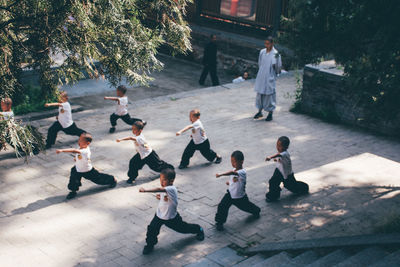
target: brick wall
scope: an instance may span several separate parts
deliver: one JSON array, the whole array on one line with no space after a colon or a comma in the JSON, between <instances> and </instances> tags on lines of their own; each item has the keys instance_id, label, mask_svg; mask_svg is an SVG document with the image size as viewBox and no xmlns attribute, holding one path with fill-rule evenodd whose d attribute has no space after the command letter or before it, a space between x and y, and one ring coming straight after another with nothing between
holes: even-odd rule
<instances>
[{"instance_id":1,"label":"brick wall","mask_svg":"<svg viewBox=\"0 0 400 267\"><path fill-rule=\"evenodd\" d=\"M306 65L304 69L302 94L300 107L302 112L319 117L334 122L339 122L350 125L365 128L381 134L400 137L400 114L393 114L396 116L392 122L386 122L382 120L370 121L366 117L364 108L358 105L359 101L358 97L353 95L347 91L344 85L346 77L343 75L343 71L337 68L334 61L325 61L318 65Z\"/></svg>"}]
</instances>

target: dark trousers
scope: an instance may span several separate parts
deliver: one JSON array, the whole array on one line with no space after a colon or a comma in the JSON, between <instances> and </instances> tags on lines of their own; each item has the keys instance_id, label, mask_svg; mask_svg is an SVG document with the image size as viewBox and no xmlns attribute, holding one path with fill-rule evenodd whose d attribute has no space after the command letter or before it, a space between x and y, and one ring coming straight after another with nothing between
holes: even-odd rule
<instances>
[{"instance_id":1,"label":"dark trousers","mask_svg":"<svg viewBox=\"0 0 400 267\"><path fill-rule=\"evenodd\" d=\"M148 165L148 167L154 171L159 172L163 171L161 170L168 168L173 169L175 168L171 165L160 159L157 153L153 150L146 158L142 159L141 158L139 153L138 153L130 160L129 164L128 177L132 179L136 179L138 175L138 171L142 169L144 165Z\"/></svg>"},{"instance_id":2,"label":"dark trousers","mask_svg":"<svg viewBox=\"0 0 400 267\"><path fill-rule=\"evenodd\" d=\"M94 168L87 172L77 172L75 165L71 170L70 179L68 185L68 189L72 191L78 191L80 186L82 185L81 182L81 178L83 177L99 185L110 185L114 183L114 176L102 173L101 173Z\"/></svg>"},{"instance_id":3,"label":"dark trousers","mask_svg":"<svg viewBox=\"0 0 400 267\"><path fill-rule=\"evenodd\" d=\"M253 203L249 201L247 194L243 197L238 199L232 199L229 190L227 190L227 192L222 199L218 206L217 212L215 218L215 222L216 220L217 224L222 224L226 222L228 215L229 208L233 205L240 209L241 210L255 215L259 213L260 213L261 209Z\"/></svg>"},{"instance_id":4,"label":"dark trousers","mask_svg":"<svg viewBox=\"0 0 400 267\"><path fill-rule=\"evenodd\" d=\"M128 112L126 115L120 116L114 113L110 115L110 122L113 128L114 127L117 125L117 121L118 119L122 119L125 123L129 125L133 125L136 121L142 121L141 119L135 118L131 118Z\"/></svg>"},{"instance_id":5,"label":"dark trousers","mask_svg":"<svg viewBox=\"0 0 400 267\"><path fill-rule=\"evenodd\" d=\"M166 220L159 219L156 214L147 228L146 241L147 245L152 246L153 246L158 243L158 239L157 237L160 231L161 225L165 225L170 228L177 232L185 234L190 233L194 234L198 234L200 232L200 228L202 228L197 224L191 224L184 222L179 214L178 212L174 219Z\"/></svg>"},{"instance_id":6,"label":"dark trousers","mask_svg":"<svg viewBox=\"0 0 400 267\"><path fill-rule=\"evenodd\" d=\"M208 74L209 72L211 77L213 86L219 85L219 80L217 76L217 65L211 64L213 65L204 65L203 70L200 77L199 82L202 86L203 85Z\"/></svg>"},{"instance_id":7,"label":"dark trousers","mask_svg":"<svg viewBox=\"0 0 400 267\"><path fill-rule=\"evenodd\" d=\"M46 147L50 147L50 146L54 145L59 131L62 131L67 134L70 135L80 136L82 133L87 132L77 127L75 123L74 123L70 126L64 129L58 121L55 121L52 126L48 129L48 133L46 143Z\"/></svg>"},{"instance_id":8,"label":"dark trousers","mask_svg":"<svg viewBox=\"0 0 400 267\"><path fill-rule=\"evenodd\" d=\"M180 165L183 166L188 166L189 164L190 159L194 154L196 150L199 150L202 155L209 161L211 162L215 159L217 155L210 147L210 143L208 139L206 139L203 143L199 144L198 145L194 144L193 139L192 139L187 146L184 151L182 156Z\"/></svg>"},{"instance_id":9,"label":"dark trousers","mask_svg":"<svg viewBox=\"0 0 400 267\"><path fill-rule=\"evenodd\" d=\"M287 179L284 179L283 175L281 173L278 168L276 168L272 177L270 178L269 183L269 191L266 195L266 197L270 200L275 200L279 199L281 190L280 184L283 182L285 188L286 188L293 193L298 194L307 194L309 190L309 186L305 183L300 181L296 181L294 174L288 175Z\"/></svg>"}]
</instances>

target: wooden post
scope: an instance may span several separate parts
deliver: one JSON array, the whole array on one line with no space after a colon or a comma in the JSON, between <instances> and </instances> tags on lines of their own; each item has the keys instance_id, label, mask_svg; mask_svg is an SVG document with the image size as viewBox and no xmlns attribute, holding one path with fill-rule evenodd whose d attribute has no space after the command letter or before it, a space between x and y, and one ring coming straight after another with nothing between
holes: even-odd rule
<instances>
[{"instance_id":1,"label":"wooden post","mask_svg":"<svg viewBox=\"0 0 400 267\"><path fill-rule=\"evenodd\" d=\"M275 37L276 37L277 33L279 29L280 23L280 18L282 14L282 0L275 0L274 5L274 10L273 25L273 29L272 36Z\"/></svg>"}]
</instances>

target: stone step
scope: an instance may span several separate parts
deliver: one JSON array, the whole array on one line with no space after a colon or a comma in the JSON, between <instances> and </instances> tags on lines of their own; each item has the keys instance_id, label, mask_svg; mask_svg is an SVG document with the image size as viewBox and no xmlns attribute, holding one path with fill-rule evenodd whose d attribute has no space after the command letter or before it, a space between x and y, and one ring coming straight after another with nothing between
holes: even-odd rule
<instances>
[{"instance_id":1,"label":"stone step","mask_svg":"<svg viewBox=\"0 0 400 267\"><path fill-rule=\"evenodd\" d=\"M270 266L272 267L279 266L290 263L291 261L291 256L286 252L282 252L269 258L259 263L254 265L254 267L266 267Z\"/></svg>"},{"instance_id":2,"label":"stone step","mask_svg":"<svg viewBox=\"0 0 400 267\"><path fill-rule=\"evenodd\" d=\"M337 264L335 267L361 267L369 265L374 263L388 255L389 254L382 249L377 247L370 247L365 249L364 249L356 254Z\"/></svg>"},{"instance_id":3,"label":"stone step","mask_svg":"<svg viewBox=\"0 0 400 267\"><path fill-rule=\"evenodd\" d=\"M338 250L333 251L335 252L330 253L306 266L309 267L321 267L332 266L340 262L341 262L351 256L352 255L348 252L347 252L340 249Z\"/></svg>"},{"instance_id":4,"label":"stone step","mask_svg":"<svg viewBox=\"0 0 400 267\"><path fill-rule=\"evenodd\" d=\"M400 266L400 250L398 250L388 255L381 260L378 261L370 267L396 267Z\"/></svg>"},{"instance_id":5,"label":"stone step","mask_svg":"<svg viewBox=\"0 0 400 267\"><path fill-rule=\"evenodd\" d=\"M292 259L291 263L280 266L282 267L292 267L305 266L315 261L319 258L319 255L315 252L311 250L309 250L297 256Z\"/></svg>"},{"instance_id":6,"label":"stone step","mask_svg":"<svg viewBox=\"0 0 400 267\"><path fill-rule=\"evenodd\" d=\"M264 255L260 254L257 254L244 260L232 266L239 267L244 267L253 266L267 259L266 258Z\"/></svg>"}]
</instances>

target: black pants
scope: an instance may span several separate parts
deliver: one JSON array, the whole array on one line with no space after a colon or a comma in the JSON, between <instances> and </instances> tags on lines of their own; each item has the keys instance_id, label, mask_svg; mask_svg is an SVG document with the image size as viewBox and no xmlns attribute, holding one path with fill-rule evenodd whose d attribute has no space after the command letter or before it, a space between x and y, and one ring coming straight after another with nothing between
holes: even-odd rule
<instances>
[{"instance_id":1,"label":"black pants","mask_svg":"<svg viewBox=\"0 0 400 267\"><path fill-rule=\"evenodd\" d=\"M272 177L270 178L269 183L269 191L266 195L266 197L270 200L275 200L279 199L281 190L280 184L283 182L285 188L286 188L293 193L298 194L307 194L309 190L309 186L305 183L300 181L296 181L294 174L288 175L287 179L284 179L283 175L281 173L278 168L276 168Z\"/></svg>"},{"instance_id":2,"label":"black pants","mask_svg":"<svg viewBox=\"0 0 400 267\"><path fill-rule=\"evenodd\" d=\"M170 228L177 232L185 234L190 233L194 234L198 234L200 232L200 228L202 228L197 224L191 224L184 222L178 212L174 219L166 220L159 219L156 214L147 228L146 241L147 245L152 246L154 246L158 241L157 237L160 231L161 225L165 225Z\"/></svg>"},{"instance_id":3,"label":"black pants","mask_svg":"<svg viewBox=\"0 0 400 267\"><path fill-rule=\"evenodd\" d=\"M219 80L217 76L217 65L211 64L213 65L204 65L204 67L200 77L199 82L202 86L203 85L208 74L209 71L212 81L213 86L219 85Z\"/></svg>"},{"instance_id":4,"label":"black pants","mask_svg":"<svg viewBox=\"0 0 400 267\"><path fill-rule=\"evenodd\" d=\"M71 170L70 179L68 185L68 189L72 191L78 191L80 186L82 185L81 182L81 178L83 177L99 185L110 185L114 183L114 176L102 173L101 173L94 168L87 172L77 172L75 165Z\"/></svg>"},{"instance_id":5,"label":"black pants","mask_svg":"<svg viewBox=\"0 0 400 267\"><path fill-rule=\"evenodd\" d=\"M167 168L174 169L172 165L167 163L159 158L158 154L153 150L146 158L142 159L141 158L139 153L138 153L130 160L129 164L128 177L132 179L136 179L138 175L138 171L142 169L144 165L148 165L150 169L157 172L161 172L162 170Z\"/></svg>"},{"instance_id":6,"label":"black pants","mask_svg":"<svg viewBox=\"0 0 400 267\"><path fill-rule=\"evenodd\" d=\"M255 215L256 214L260 213L261 209L253 203L249 201L247 194L243 197L238 199L232 199L229 191L227 189L227 192L222 199L218 206L218 209L215 218L215 222L216 220L217 224L222 224L226 222L228 215L229 208L233 205L240 209L241 210Z\"/></svg>"},{"instance_id":7,"label":"black pants","mask_svg":"<svg viewBox=\"0 0 400 267\"><path fill-rule=\"evenodd\" d=\"M114 127L117 125L117 121L118 119L122 119L125 123L129 125L133 125L136 121L142 121L141 119L135 118L131 118L128 112L126 115L121 116L114 113L110 115L110 122L113 128Z\"/></svg>"},{"instance_id":8,"label":"black pants","mask_svg":"<svg viewBox=\"0 0 400 267\"><path fill-rule=\"evenodd\" d=\"M210 143L208 139L206 139L203 143L199 144L198 145L194 144L193 139L192 139L187 146L184 151L182 156L180 165L183 166L188 166L189 164L190 159L194 154L196 150L199 150L202 155L209 161L211 162L215 159L217 155L210 147Z\"/></svg>"},{"instance_id":9,"label":"black pants","mask_svg":"<svg viewBox=\"0 0 400 267\"><path fill-rule=\"evenodd\" d=\"M82 133L87 132L77 127L75 123L74 123L70 126L64 129L58 121L55 121L52 126L48 129L48 133L46 143L46 147L48 148L55 144L56 138L59 131L62 131L67 134L70 135L80 136Z\"/></svg>"}]
</instances>

